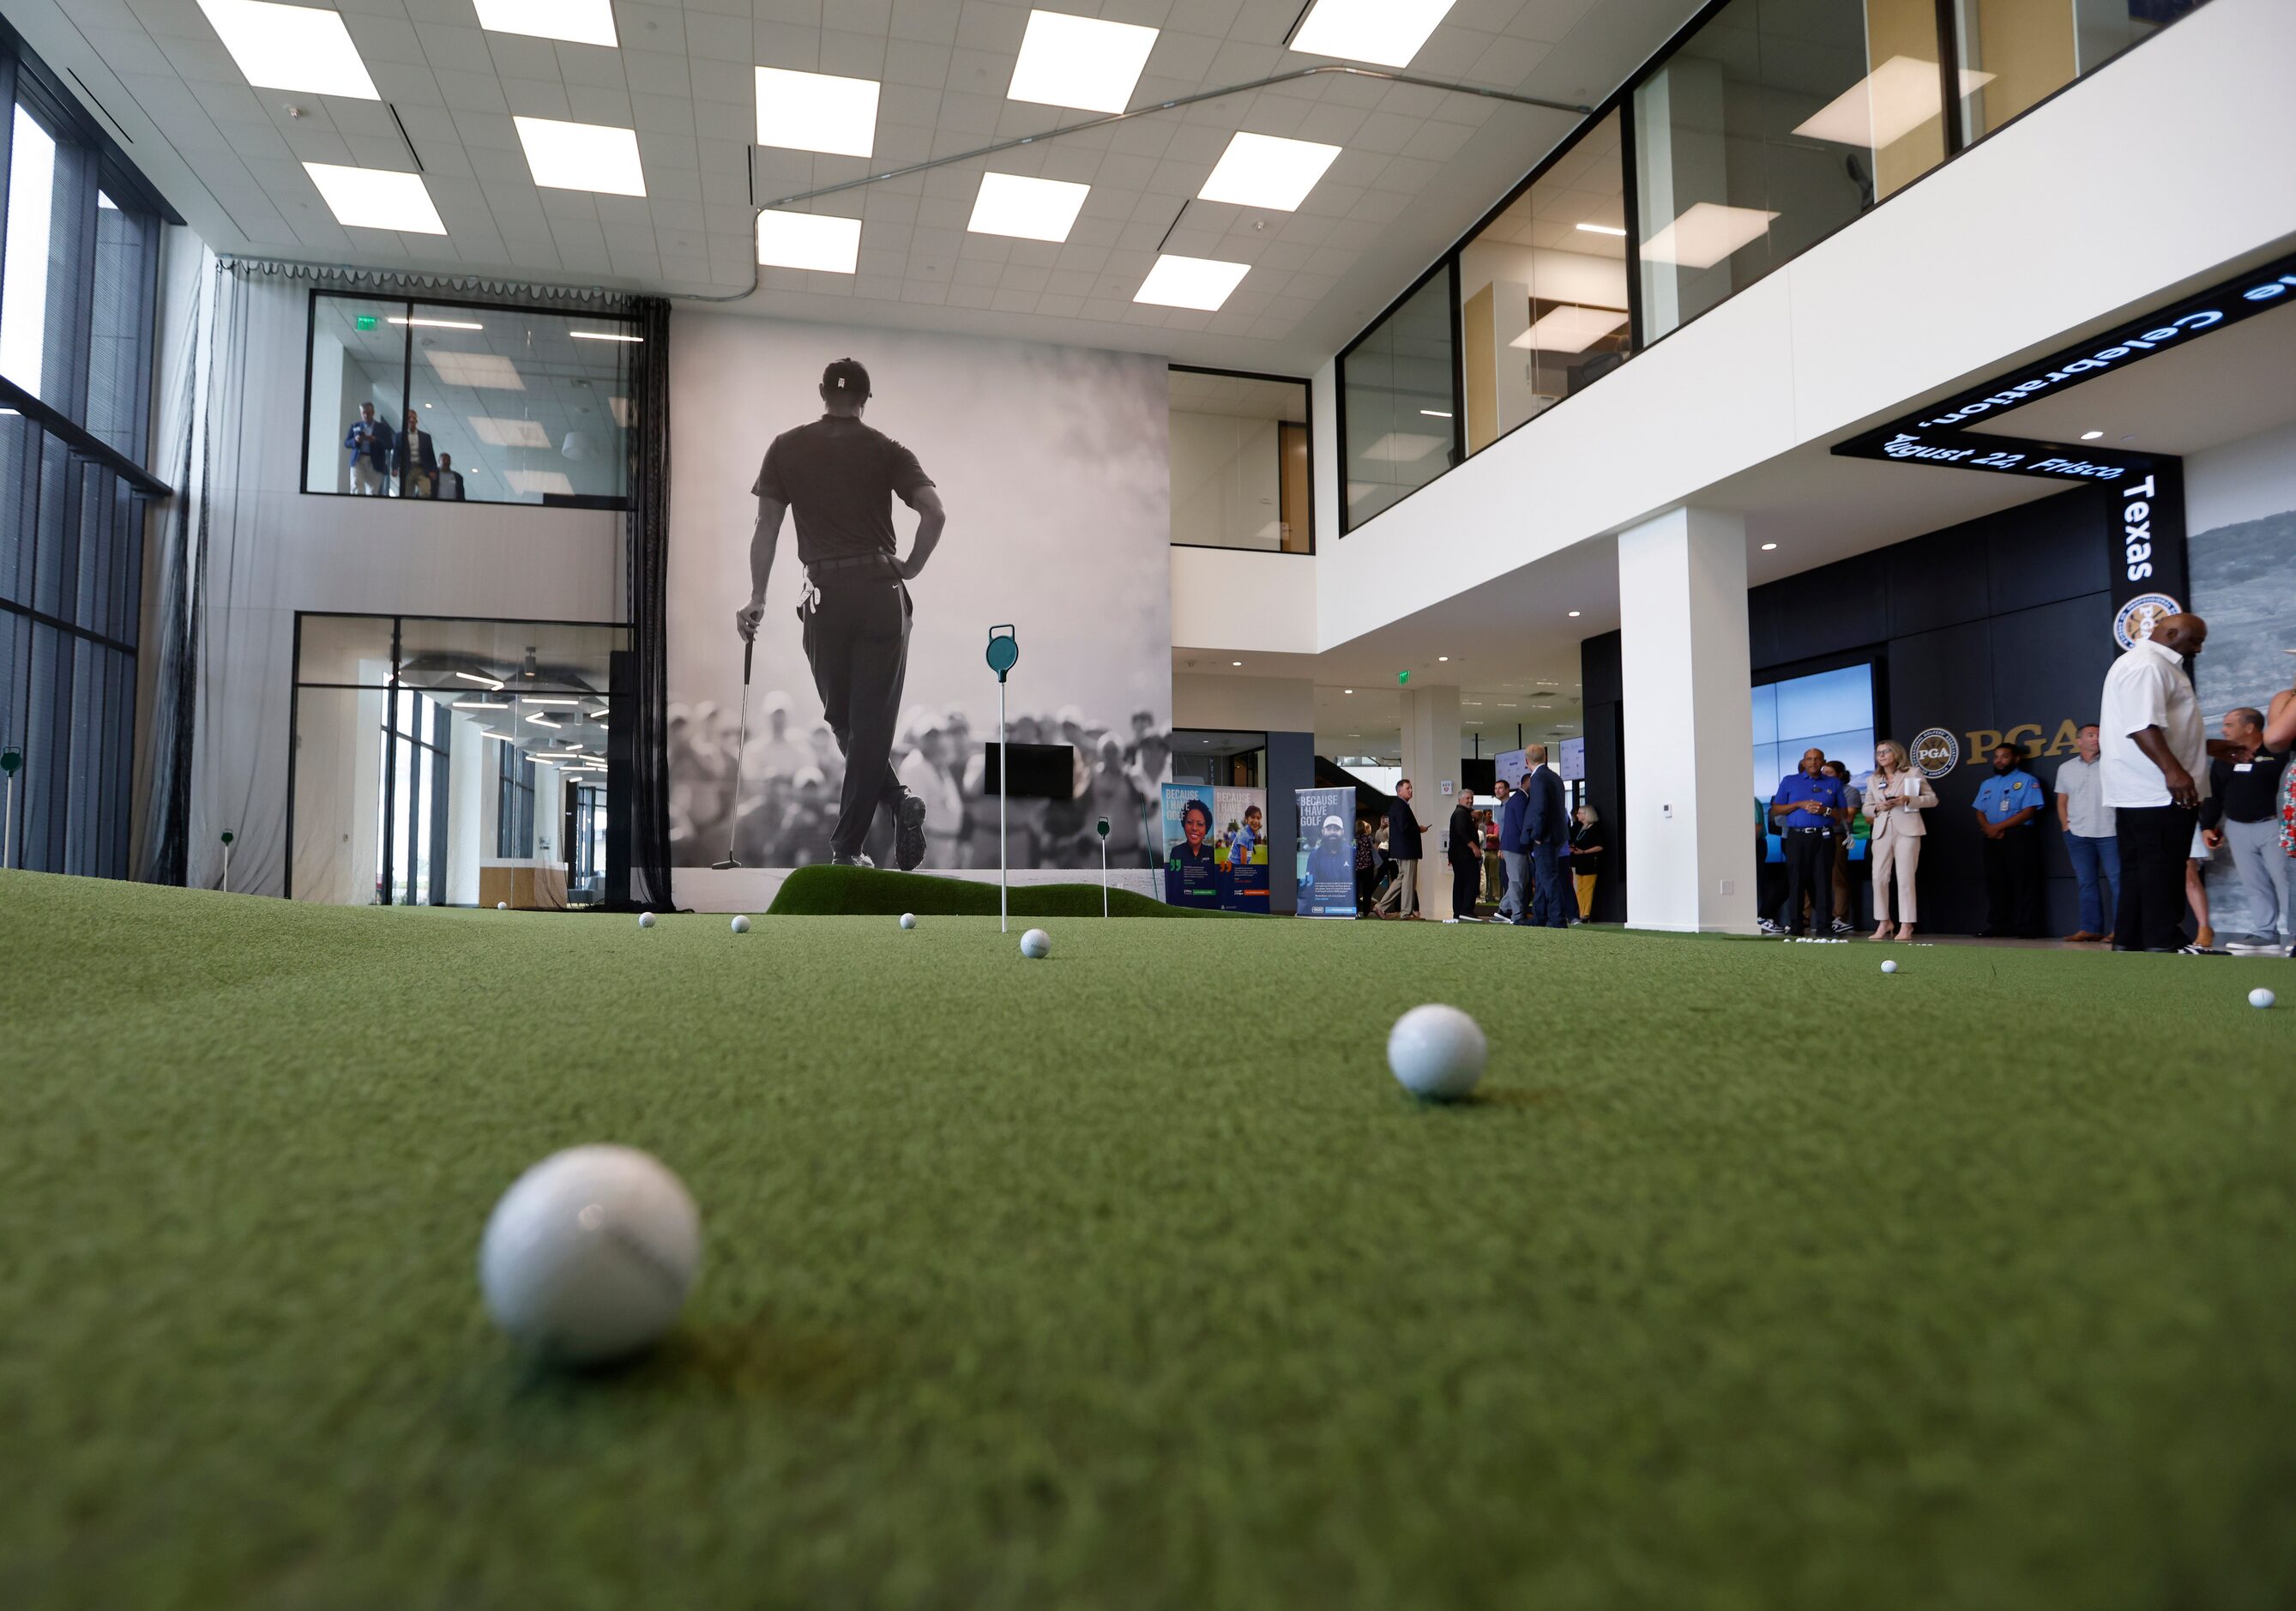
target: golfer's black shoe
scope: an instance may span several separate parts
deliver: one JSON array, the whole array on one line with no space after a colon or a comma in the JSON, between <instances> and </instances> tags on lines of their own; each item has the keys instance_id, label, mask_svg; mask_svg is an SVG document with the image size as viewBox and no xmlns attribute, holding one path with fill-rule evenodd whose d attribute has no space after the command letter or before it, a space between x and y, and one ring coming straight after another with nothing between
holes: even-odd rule
<instances>
[{"instance_id":1,"label":"golfer's black shoe","mask_svg":"<svg viewBox=\"0 0 2296 1611\"><path fill-rule=\"evenodd\" d=\"M914 869L924 859L927 847L924 828L927 809L922 798L905 791L896 812L897 827L896 860L898 867L905 871Z\"/></svg>"}]
</instances>

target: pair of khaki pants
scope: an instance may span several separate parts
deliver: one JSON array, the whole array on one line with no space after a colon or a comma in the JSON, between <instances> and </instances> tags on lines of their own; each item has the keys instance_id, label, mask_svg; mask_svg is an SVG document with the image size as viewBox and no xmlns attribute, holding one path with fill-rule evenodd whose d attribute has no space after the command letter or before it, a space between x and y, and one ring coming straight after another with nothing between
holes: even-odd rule
<instances>
[{"instance_id":1,"label":"pair of khaki pants","mask_svg":"<svg viewBox=\"0 0 2296 1611\"><path fill-rule=\"evenodd\" d=\"M1414 913L1418 863L1417 859L1399 859L1396 864L1398 869L1398 903L1397 915L1399 918L1411 916Z\"/></svg>"},{"instance_id":2,"label":"pair of khaki pants","mask_svg":"<svg viewBox=\"0 0 2296 1611\"><path fill-rule=\"evenodd\" d=\"M1923 837L1892 833L1873 838L1869 842L1875 925L1890 921L1889 883L1894 866L1898 896L1898 923L1915 924L1918 922L1915 876Z\"/></svg>"}]
</instances>

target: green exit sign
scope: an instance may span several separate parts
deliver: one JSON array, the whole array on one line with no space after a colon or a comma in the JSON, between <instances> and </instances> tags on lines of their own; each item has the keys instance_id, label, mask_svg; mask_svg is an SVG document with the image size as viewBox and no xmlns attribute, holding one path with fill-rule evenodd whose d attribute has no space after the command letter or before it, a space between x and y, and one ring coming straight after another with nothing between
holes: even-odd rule
<instances>
[{"instance_id":1,"label":"green exit sign","mask_svg":"<svg viewBox=\"0 0 2296 1611\"><path fill-rule=\"evenodd\" d=\"M1407 685L1410 676L1408 670L1398 671L1398 686Z\"/></svg>"},{"instance_id":2,"label":"green exit sign","mask_svg":"<svg viewBox=\"0 0 2296 1611\"><path fill-rule=\"evenodd\" d=\"M371 332L378 327L378 320L375 315L360 315L355 316L355 328L360 332Z\"/></svg>"}]
</instances>

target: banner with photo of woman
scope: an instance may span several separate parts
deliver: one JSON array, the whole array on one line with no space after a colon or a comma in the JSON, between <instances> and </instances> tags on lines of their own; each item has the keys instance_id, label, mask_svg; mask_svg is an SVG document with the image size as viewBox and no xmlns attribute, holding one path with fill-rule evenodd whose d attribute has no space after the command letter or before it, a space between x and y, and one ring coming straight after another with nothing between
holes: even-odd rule
<instances>
[{"instance_id":1,"label":"banner with photo of woman","mask_svg":"<svg viewBox=\"0 0 2296 1611\"><path fill-rule=\"evenodd\" d=\"M1221 881L1221 910L1267 913L1269 909L1270 880L1267 864L1267 792L1260 788L1221 787L1215 790L1215 816L1218 826L1216 853Z\"/></svg>"},{"instance_id":2,"label":"banner with photo of woman","mask_svg":"<svg viewBox=\"0 0 2296 1611\"><path fill-rule=\"evenodd\" d=\"M1165 851L1166 901L1171 905L1218 909L1221 903L1221 870L1218 864L1216 831L1217 804L1214 788L1204 785L1167 783L1161 786L1163 844Z\"/></svg>"},{"instance_id":3,"label":"banner with photo of woman","mask_svg":"<svg viewBox=\"0 0 2296 1611\"><path fill-rule=\"evenodd\" d=\"M1347 787L1297 790L1300 825L1296 912L1300 916L1354 918L1357 914L1356 853L1352 825L1356 808L1356 790Z\"/></svg>"}]
</instances>

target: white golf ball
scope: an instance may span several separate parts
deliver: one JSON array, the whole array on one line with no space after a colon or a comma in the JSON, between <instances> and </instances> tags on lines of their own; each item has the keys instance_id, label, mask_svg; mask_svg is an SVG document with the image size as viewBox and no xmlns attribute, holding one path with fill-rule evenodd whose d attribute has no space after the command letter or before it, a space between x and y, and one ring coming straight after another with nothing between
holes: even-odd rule
<instances>
[{"instance_id":1,"label":"white golf ball","mask_svg":"<svg viewBox=\"0 0 2296 1611\"><path fill-rule=\"evenodd\" d=\"M697 1273L701 1246L699 1212L676 1174L646 1153L621 1146L593 1145L560 1151L528 1170L502 1196L488 1221L480 1252L479 1276L487 1309L497 1325L518 1343L553 1362L575 1365L601 1363L628 1355L660 1339L677 1317Z\"/></svg>"},{"instance_id":2,"label":"white golf ball","mask_svg":"<svg viewBox=\"0 0 2296 1611\"><path fill-rule=\"evenodd\" d=\"M2274 991L2266 987L2256 987L2249 992L2247 1000L2253 1008L2268 1009L2276 1006L2276 997Z\"/></svg>"},{"instance_id":3,"label":"white golf ball","mask_svg":"<svg viewBox=\"0 0 2296 1611\"><path fill-rule=\"evenodd\" d=\"M904 930L912 930L915 928L917 921L914 913L902 913L899 917L898 921L900 928Z\"/></svg>"},{"instance_id":4,"label":"white golf ball","mask_svg":"<svg viewBox=\"0 0 2296 1611\"><path fill-rule=\"evenodd\" d=\"M750 929L750 922L746 915L737 915L731 921L731 932L736 934L742 934L749 933Z\"/></svg>"},{"instance_id":5,"label":"white golf ball","mask_svg":"<svg viewBox=\"0 0 2296 1611\"><path fill-rule=\"evenodd\" d=\"M1051 942L1049 936L1044 930L1031 928L1024 933L1020 942L1020 949L1024 957L1039 959L1048 956Z\"/></svg>"},{"instance_id":6,"label":"white golf ball","mask_svg":"<svg viewBox=\"0 0 2296 1611\"><path fill-rule=\"evenodd\" d=\"M649 929L655 925L656 920L655 915L650 911L641 912L638 921L638 925L643 929Z\"/></svg>"},{"instance_id":7,"label":"white golf ball","mask_svg":"<svg viewBox=\"0 0 2296 1611\"><path fill-rule=\"evenodd\" d=\"M1488 1040L1474 1020L1463 1010L1443 1004L1426 1004L1409 1010L1396 1022L1388 1039L1387 1056L1390 1070L1407 1090L1423 1098L1447 1100L1460 1098L1471 1093L1481 1077L1488 1056Z\"/></svg>"},{"instance_id":8,"label":"white golf ball","mask_svg":"<svg viewBox=\"0 0 2296 1611\"><path fill-rule=\"evenodd\" d=\"M498 901L496 909L500 910L505 910L509 909L507 901Z\"/></svg>"},{"instance_id":9,"label":"white golf ball","mask_svg":"<svg viewBox=\"0 0 2296 1611\"><path fill-rule=\"evenodd\" d=\"M1898 971L1898 964L1893 959L1885 960L1880 965L1882 973L1885 974L1892 974Z\"/></svg>"}]
</instances>

